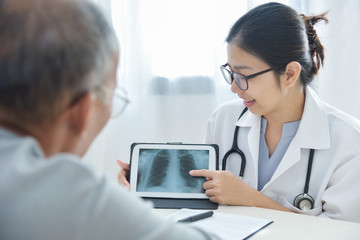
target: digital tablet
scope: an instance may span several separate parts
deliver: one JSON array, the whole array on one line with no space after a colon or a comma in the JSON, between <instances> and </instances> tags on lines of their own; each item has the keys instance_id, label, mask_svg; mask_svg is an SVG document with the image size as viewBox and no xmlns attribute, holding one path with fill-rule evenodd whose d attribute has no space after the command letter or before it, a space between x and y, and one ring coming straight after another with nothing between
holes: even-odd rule
<instances>
[{"instance_id":1,"label":"digital tablet","mask_svg":"<svg viewBox=\"0 0 360 240\"><path fill-rule=\"evenodd\" d=\"M203 188L205 177L194 177L189 174L189 170L203 169L218 170L218 145L202 144L161 143L135 143L131 146L130 169L130 191L143 198L153 200L155 207L178 208L188 207L191 208L210 208L214 209L215 205L209 201ZM198 206L205 203L204 207Z\"/></svg>"}]
</instances>

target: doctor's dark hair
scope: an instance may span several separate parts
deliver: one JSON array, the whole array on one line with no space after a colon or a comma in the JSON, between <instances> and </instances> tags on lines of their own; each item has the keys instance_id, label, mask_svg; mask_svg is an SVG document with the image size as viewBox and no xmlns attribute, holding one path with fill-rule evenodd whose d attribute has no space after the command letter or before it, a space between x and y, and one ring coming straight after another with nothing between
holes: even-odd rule
<instances>
[{"instance_id":1,"label":"doctor's dark hair","mask_svg":"<svg viewBox=\"0 0 360 240\"><path fill-rule=\"evenodd\" d=\"M314 76L318 73L319 68L323 65L324 57L324 48L319 39L314 26L317 22L322 21L328 22L326 17L326 13L320 15L312 16L299 15L295 10L285 5L278 3L268 3L259 6L251 10L241 17L232 27L225 42L234 44L240 48L258 57L272 67L285 66L274 70L277 77L285 70L287 64L293 61L298 62L302 67L300 75L301 82L306 85L312 81Z\"/></svg>"},{"instance_id":2,"label":"doctor's dark hair","mask_svg":"<svg viewBox=\"0 0 360 240\"><path fill-rule=\"evenodd\" d=\"M20 121L24 124L37 125L52 121L68 107L86 93L96 89L108 80L118 52L118 44L114 32L98 8L91 1L83 0L0 0L0 114L13 121Z\"/></svg>"}]
</instances>

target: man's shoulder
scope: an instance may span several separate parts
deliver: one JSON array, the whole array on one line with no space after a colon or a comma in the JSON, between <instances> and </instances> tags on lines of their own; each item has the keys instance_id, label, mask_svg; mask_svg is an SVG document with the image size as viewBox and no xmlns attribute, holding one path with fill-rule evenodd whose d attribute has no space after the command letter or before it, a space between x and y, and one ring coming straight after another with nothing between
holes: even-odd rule
<instances>
[{"instance_id":1,"label":"man's shoulder","mask_svg":"<svg viewBox=\"0 0 360 240\"><path fill-rule=\"evenodd\" d=\"M96 207L98 201L96 193L104 193L103 189L107 187L102 178L97 177L95 173L75 156L70 154L60 154L48 159L43 156L37 147L38 147L31 139L25 138L16 140L16 144L9 144L6 149L0 147L0 156L2 156L0 168L0 206L7 206L2 212L0 219L1 225L8 228L2 230L6 230L9 235L15 234L13 231L16 225L16 234L20 236L24 236L28 233L34 234L40 238L46 237L42 234L54 232L57 229L68 229L64 239L69 238L74 238L77 231L74 227L82 227L77 225L86 222L86 216L88 215L92 205ZM59 228L60 225L64 227Z\"/></svg>"}]
</instances>

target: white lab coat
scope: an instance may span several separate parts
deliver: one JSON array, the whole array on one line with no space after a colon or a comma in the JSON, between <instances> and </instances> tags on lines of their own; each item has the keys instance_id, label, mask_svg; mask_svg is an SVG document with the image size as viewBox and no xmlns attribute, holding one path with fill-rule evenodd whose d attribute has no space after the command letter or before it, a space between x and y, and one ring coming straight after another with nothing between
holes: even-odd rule
<instances>
[{"instance_id":1,"label":"white lab coat","mask_svg":"<svg viewBox=\"0 0 360 240\"><path fill-rule=\"evenodd\" d=\"M321 101L316 94L310 87L306 87L306 94L304 112L298 130L270 181L264 186L261 192L287 208L295 212L352 221L360 222L360 121ZM220 149L219 156L220 170L223 156L231 147L233 140L235 125L239 126L238 143L239 148L243 151L246 157L246 164L243 181L253 187L257 189L258 160L261 117L253 114L248 110L239 121L238 118L244 107L242 100L238 99L224 104L215 111L209 120L206 142L218 144ZM316 200L313 210L302 211L292 205L296 196L303 193L306 176L310 148L315 149L313 164L309 187L309 194ZM227 162L227 169L238 175L240 168L240 156L231 154Z\"/></svg>"}]
</instances>

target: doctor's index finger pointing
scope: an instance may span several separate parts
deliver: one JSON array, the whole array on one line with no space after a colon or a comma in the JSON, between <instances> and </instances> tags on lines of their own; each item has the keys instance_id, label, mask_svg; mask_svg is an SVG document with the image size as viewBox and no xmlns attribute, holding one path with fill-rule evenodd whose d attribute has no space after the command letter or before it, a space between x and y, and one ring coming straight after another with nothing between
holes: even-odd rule
<instances>
[{"instance_id":1,"label":"doctor's index finger pointing","mask_svg":"<svg viewBox=\"0 0 360 240\"><path fill-rule=\"evenodd\" d=\"M214 171L205 169L200 169L202 170L193 170L189 171L189 173L191 176L198 177L208 177L206 178L210 177L212 178L214 174Z\"/></svg>"}]
</instances>

